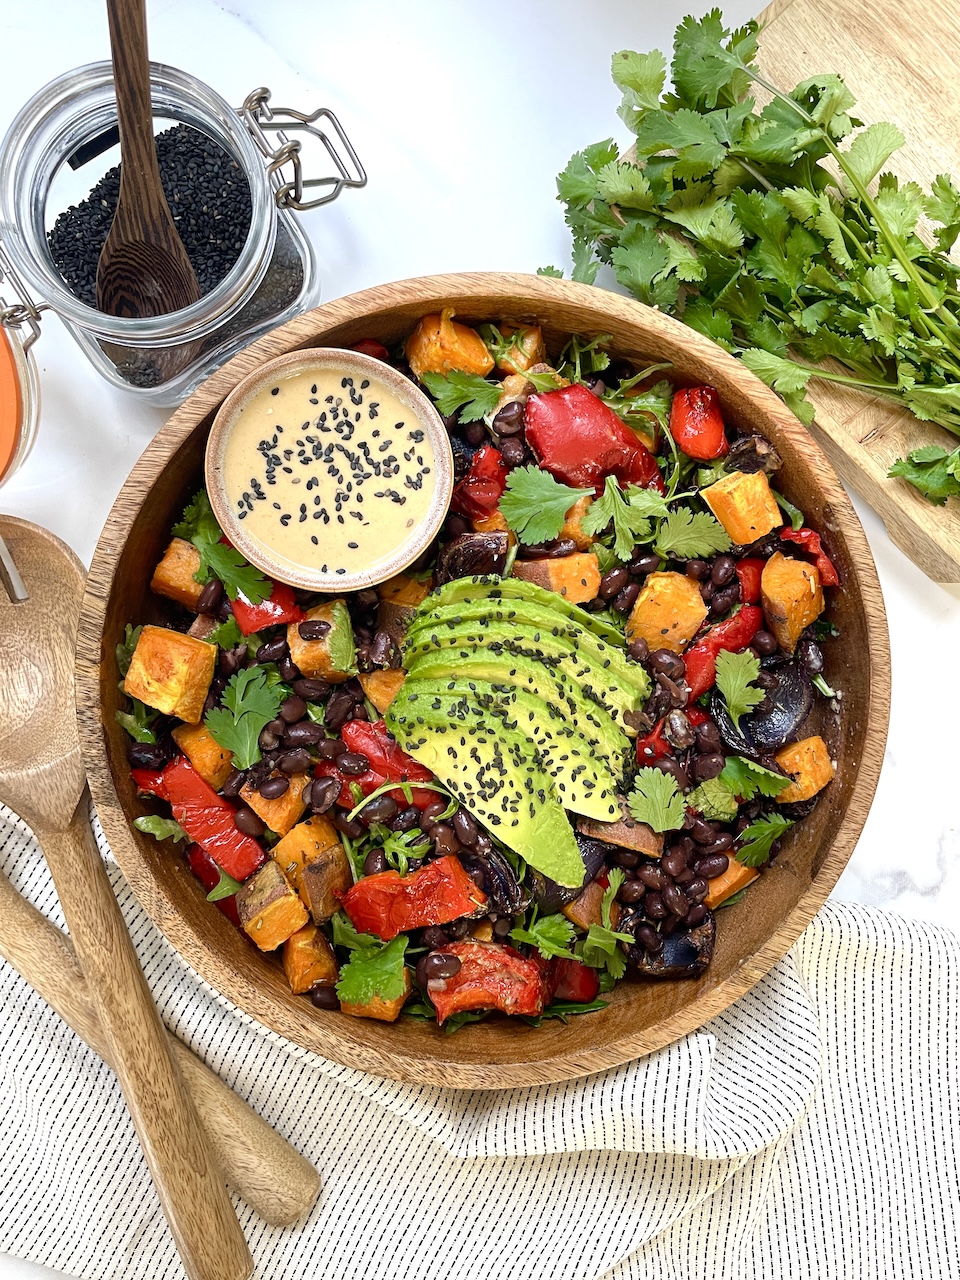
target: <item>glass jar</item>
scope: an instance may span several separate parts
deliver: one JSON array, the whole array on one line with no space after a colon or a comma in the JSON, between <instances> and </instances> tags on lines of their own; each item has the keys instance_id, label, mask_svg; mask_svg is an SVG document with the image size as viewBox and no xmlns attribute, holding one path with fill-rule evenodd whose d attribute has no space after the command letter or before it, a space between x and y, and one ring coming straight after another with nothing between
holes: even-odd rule
<instances>
[{"instance_id":1,"label":"glass jar","mask_svg":"<svg viewBox=\"0 0 960 1280\"><path fill-rule=\"evenodd\" d=\"M117 112L111 64L105 62L84 66L52 81L21 109L0 146L0 246L28 290L55 311L96 368L110 383L158 406L178 405L210 373L255 338L316 304L319 294L315 256L292 211L331 201L344 186L364 186L367 177L336 119L324 108L310 116L269 108L269 90L255 90L238 112L193 75L151 62L151 99L157 133L181 123L201 132L234 159L250 188L250 223L238 257L220 281L193 304L178 311L150 318L120 318L99 311L72 292L54 261L47 236L54 221L70 204L84 199L96 180L117 162L103 153L116 145ZM287 136L298 129L318 136L336 171L333 178L302 179L298 142ZM322 188L319 199L303 201L303 187ZM272 151L265 132L277 131L281 146ZM86 167L94 156L100 162L93 173ZM317 121L328 122L332 137Z\"/></svg>"},{"instance_id":2,"label":"glass jar","mask_svg":"<svg viewBox=\"0 0 960 1280\"><path fill-rule=\"evenodd\" d=\"M18 286L0 271L0 485L4 484L20 467L27 457L34 442L39 421L40 399L38 371L30 349L39 332L36 310L4 296L4 286L12 287L14 297L19 297Z\"/></svg>"}]
</instances>

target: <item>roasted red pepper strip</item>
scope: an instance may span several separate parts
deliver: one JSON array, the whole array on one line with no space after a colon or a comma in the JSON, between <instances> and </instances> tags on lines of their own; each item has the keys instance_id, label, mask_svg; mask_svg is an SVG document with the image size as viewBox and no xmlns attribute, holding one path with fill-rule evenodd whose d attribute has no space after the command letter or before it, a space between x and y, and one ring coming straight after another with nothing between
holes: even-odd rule
<instances>
[{"instance_id":1,"label":"roasted red pepper strip","mask_svg":"<svg viewBox=\"0 0 960 1280\"><path fill-rule=\"evenodd\" d=\"M451 500L451 510L470 519L483 519L491 515L496 508L505 489L508 470L499 451L493 445L485 444L475 453L468 473L454 488Z\"/></svg>"},{"instance_id":2,"label":"roasted red pepper strip","mask_svg":"<svg viewBox=\"0 0 960 1280\"><path fill-rule=\"evenodd\" d=\"M447 923L474 912L486 903L486 896L478 887L455 856L448 855L434 861L403 877L394 870L363 877L346 892L342 899L343 908L358 931L372 933L388 942L402 932L417 928Z\"/></svg>"},{"instance_id":3,"label":"roasted red pepper strip","mask_svg":"<svg viewBox=\"0 0 960 1280\"><path fill-rule=\"evenodd\" d=\"M631 483L665 492L657 460L613 410L581 384L575 383L565 388L529 396L526 407L526 438L543 466L558 479L573 487L593 487L600 493L606 475L615 475L622 483Z\"/></svg>"},{"instance_id":4,"label":"roasted red pepper strip","mask_svg":"<svg viewBox=\"0 0 960 1280\"><path fill-rule=\"evenodd\" d=\"M244 636L252 634L270 626L301 621L305 615L295 601L294 589L286 584L274 581L270 597L259 604L252 605L240 595L230 603L239 628Z\"/></svg>"},{"instance_id":5,"label":"roasted red pepper strip","mask_svg":"<svg viewBox=\"0 0 960 1280\"><path fill-rule=\"evenodd\" d=\"M220 869L210 855L196 843L188 847L186 858L190 869L208 893L215 888L220 881ZM234 894L217 900L214 905L239 929L241 927Z\"/></svg>"},{"instance_id":6,"label":"roasted red pepper strip","mask_svg":"<svg viewBox=\"0 0 960 1280\"><path fill-rule=\"evenodd\" d=\"M717 654L722 651L738 652L746 648L763 625L764 617L762 610L758 606L748 604L743 606L737 614L712 628L707 634L682 655L686 668L686 682L690 690L690 701L694 701L714 686L716 676L715 665Z\"/></svg>"},{"instance_id":7,"label":"roasted red pepper strip","mask_svg":"<svg viewBox=\"0 0 960 1280\"><path fill-rule=\"evenodd\" d=\"M551 984L553 998L567 1001L588 1003L596 999L599 993L599 971L578 961L555 957L551 962Z\"/></svg>"},{"instance_id":8,"label":"roasted red pepper strip","mask_svg":"<svg viewBox=\"0 0 960 1280\"><path fill-rule=\"evenodd\" d=\"M428 980L427 992L437 1011L438 1022L443 1023L453 1014L466 1011L496 1009L508 1014L538 1016L547 1004L548 992L543 970L536 960L526 958L511 947L473 941L463 941L446 944L434 954L457 956L461 963L460 971L451 978Z\"/></svg>"},{"instance_id":9,"label":"roasted red pepper strip","mask_svg":"<svg viewBox=\"0 0 960 1280\"><path fill-rule=\"evenodd\" d=\"M798 544L814 558L822 586L838 586L840 582L839 574L832 562L822 548L820 535L805 527L795 531L789 525L780 530L781 539Z\"/></svg>"},{"instance_id":10,"label":"roasted red pepper strip","mask_svg":"<svg viewBox=\"0 0 960 1280\"><path fill-rule=\"evenodd\" d=\"M736 574L740 584L740 599L743 604L756 604L760 601L761 589L761 577L765 562L758 558L745 558L736 562Z\"/></svg>"},{"instance_id":11,"label":"roasted red pepper strip","mask_svg":"<svg viewBox=\"0 0 960 1280\"><path fill-rule=\"evenodd\" d=\"M708 385L681 389L675 391L671 407L670 431L679 449L689 457L699 460L708 461L724 456L729 452L729 446L725 433L717 391Z\"/></svg>"},{"instance_id":12,"label":"roasted red pepper strip","mask_svg":"<svg viewBox=\"0 0 960 1280\"><path fill-rule=\"evenodd\" d=\"M352 345L351 349L360 353L365 354L382 361L389 361L389 350L381 343L372 339L363 339Z\"/></svg>"},{"instance_id":13,"label":"roasted red pepper strip","mask_svg":"<svg viewBox=\"0 0 960 1280\"><path fill-rule=\"evenodd\" d=\"M352 785L358 785L364 797L389 781L416 783L434 781L434 775L402 750L388 733L383 720L373 723L355 720L344 725L340 736L348 750L365 755L372 767L364 774L349 776L342 773L333 762L321 761L314 770L316 777L335 777L342 783L337 802L342 806L352 810L354 803ZM410 803L422 809L437 800L439 793L422 788L412 787ZM406 806L408 802L401 790L391 794L397 803Z\"/></svg>"},{"instance_id":14,"label":"roasted red pepper strip","mask_svg":"<svg viewBox=\"0 0 960 1280\"><path fill-rule=\"evenodd\" d=\"M133 770L131 776L139 789L152 793L169 804L174 818L186 832L189 838L203 848L225 872L238 881L244 881L266 862L267 854L257 841L239 831L234 824L235 806L216 793L182 755L169 763L161 773L147 770Z\"/></svg>"}]
</instances>

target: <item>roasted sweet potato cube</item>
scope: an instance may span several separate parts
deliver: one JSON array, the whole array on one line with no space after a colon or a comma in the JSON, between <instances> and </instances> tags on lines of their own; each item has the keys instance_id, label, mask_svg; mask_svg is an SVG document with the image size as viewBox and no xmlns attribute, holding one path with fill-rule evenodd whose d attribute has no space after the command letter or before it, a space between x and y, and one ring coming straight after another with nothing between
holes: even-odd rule
<instances>
[{"instance_id":1,"label":"roasted sweet potato cube","mask_svg":"<svg viewBox=\"0 0 960 1280\"><path fill-rule=\"evenodd\" d=\"M546 360L546 351L541 328L534 325L523 325L519 326L503 326L500 330L502 337L513 339L501 356L497 364L498 369L508 374L519 374L530 370L533 366Z\"/></svg>"},{"instance_id":2,"label":"roasted sweet potato cube","mask_svg":"<svg viewBox=\"0 0 960 1280\"><path fill-rule=\"evenodd\" d=\"M702 497L734 543L744 545L754 542L782 524L782 518L765 473L758 471L753 473L733 472L714 484L701 490Z\"/></svg>"},{"instance_id":3,"label":"roasted sweet potato cube","mask_svg":"<svg viewBox=\"0 0 960 1280\"><path fill-rule=\"evenodd\" d=\"M270 799L263 797L256 788L247 783L241 790L240 797L250 808L254 810L269 828L283 836L298 822L306 807L301 795L310 777L305 773L292 775L289 779L289 786L286 792L278 798ZM278 773L274 776L284 776Z\"/></svg>"},{"instance_id":4,"label":"roasted sweet potato cube","mask_svg":"<svg viewBox=\"0 0 960 1280\"><path fill-rule=\"evenodd\" d=\"M573 603L581 603L594 599L599 589L601 576L596 555L588 552L578 552L555 560L548 558L515 562L513 570L514 576L558 593Z\"/></svg>"},{"instance_id":5,"label":"roasted sweet potato cube","mask_svg":"<svg viewBox=\"0 0 960 1280\"><path fill-rule=\"evenodd\" d=\"M602 925L602 900L606 889L595 879L586 887L581 895L562 909L564 915L579 928L587 930L591 924ZM611 927L616 929L620 915L619 905L613 901L610 913Z\"/></svg>"},{"instance_id":6,"label":"roasted sweet potato cube","mask_svg":"<svg viewBox=\"0 0 960 1280\"><path fill-rule=\"evenodd\" d=\"M287 979L294 994L302 994L316 985L333 986L336 982L339 973L337 961L332 947L327 939L316 925L308 923L291 935L283 944L282 962Z\"/></svg>"},{"instance_id":7,"label":"roasted sweet potato cube","mask_svg":"<svg viewBox=\"0 0 960 1280\"><path fill-rule=\"evenodd\" d=\"M565 520L558 536L561 540L569 539L574 541L579 551L586 551L595 541L595 535L585 533L582 526L582 520L593 501L590 496L584 496L577 501L566 514Z\"/></svg>"},{"instance_id":8,"label":"roasted sweet potato cube","mask_svg":"<svg viewBox=\"0 0 960 1280\"><path fill-rule=\"evenodd\" d=\"M200 723L206 698L213 677L217 654L217 646L165 628L147 625L142 630L124 681L125 692L149 706L192 724Z\"/></svg>"},{"instance_id":9,"label":"roasted sweet potato cube","mask_svg":"<svg viewBox=\"0 0 960 1280\"><path fill-rule=\"evenodd\" d=\"M810 799L833 779L835 771L826 742L818 735L814 735L799 742L786 746L776 753L775 758L780 768L794 779L790 786L781 791L777 798L779 803L789 804Z\"/></svg>"},{"instance_id":10,"label":"roasted sweet potato cube","mask_svg":"<svg viewBox=\"0 0 960 1280\"><path fill-rule=\"evenodd\" d=\"M698 582L684 574L673 572L656 572L648 576L628 619L625 630L627 641L643 638L651 650L665 649L679 654L685 649L702 625L708 613L708 607L702 599Z\"/></svg>"},{"instance_id":11,"label":"roasted sweet potato cube","mask_svg":"<svg viewBox=\"0 0 960 1280\"><path fill-rule=\"evenodd\" d=\"M474 923L470 928L469 933L469 937L476 941L487 942L492 942L494 939L492 922L485 918Z\"/></svg>"},{"instance_id":12,"label":"roasted sweet potato cube","mask_svg":"<svg viewBox=\"0 0 960 1280\"><path fill-rule=\"evenodd\" d=\"M322 923L330 919L339 908L341 896L353 882L348 858L333 822L325 815L315 815L306 821L296 825L272 848L271 853L308 908L315 923Z\"/></svg>"},{"instance_id":13,"label":"roasted sweet potato cube","mask_svg":"<svg viewBox=\"0 0 960 1280\"><path fill-rule=\"evenodd\" d=\"M232 771L233 753L220 746L203 724L183 724L174 729L172 733L175 742L197 772L216 790L222 786Z\"/></svg>"},{"instance_id":14,"label":"roasted sweet potato cube","mask_svg":"<svg viewBox=\"0 0 960 1280\"><path fill-rule=\"evenodd\" d=\"M498 508L489 517L471 520L472 530L479 533L500 532L510 532L506 519Z\"/></svg>"},{"instance_id":15,"label":"roasted sweet potato cube","mask_svg":"<svg viewBox=\"0 0 960 1280\"><path fill-rule=\"evenodd\" d=\"M607 822L584 818L577 818L576 827L580 833L589 837L626 848L652 858L658 858L662 855L664 842L663 837L646 824L635 819L630 812L625 799L618 796L622 817L616 822Z\"/></svg>"},{"instance_id":16,"label":"roasted sweet potato cube","mask_svg":"<svg viewBox=\"0 0 960 1280\"><path fill-rule=\"evenodd\" d=\"M269 860L242 886L235 896L239 919L245 931L262 951L273 951L298 930L308 923L307 911L294 890L285 878L276 862Z\"/></svg>"},{"instance_id":17,"label":"roasted sweet potato cube","mask_svg":"<svg viewBox=\"0 0 960 1280\"><path fill-rule=\"evenodd\" d=\"M328 623L330 629L321 639L305 640L300 636L299 623L288 623L287 636L291 659L305 677L322 679L332 683L345 682L357 673L355 644L351 621L345 600L339 599L319 604L306 611L304 621L318 621Z\"/></svg>"},{"instance_id":18,"label":"roasted sweet potato cube","mask_svg":"<svg viewBox=\"0 0 960 1280\"><path fill-rule=\"evenodd\" d=\"M405 348L406 357L415 376L419 378L426 372L446 373L456 370L487 376L494 368L493 359L478 333L470 327L454 321L454 308L445 308L440 314L432 313L422 318L408 339Z\"/></svg>"},{"instance_id":19,"label":"roasted sweet potato cube","mask_svg":"<svg viewBox=\"0 0 960 1280\"><path fill-rule=\"evenodd\" d=\"M403 972L404 984L404 991L393 1000L386 1000L378 996L363 1004L351 1004L341 1002L341 1011L351 1016L368 1018L388 1022L396 1021L410 992L412 984L410 969L405 967Z\"/></svg>"},{"instance_id":20,"label":"roasted sweet potato cube","mask_svg":"<svg viewBox=\"0 0 960 1280\"><path fill-rule=\"evenodd\" d=\"M785 651L793 653L802 631L819 617L825 606L819 572L814 565L776 553L765 564L761 577L761 598L767 625Z\"/></svg>"},{"instance_id":21,"label":"roasted sweet potato cube","mask_svg":"<svg viewBox=\"0 0 960 1280\"><path fill-rule=\"evenodd\" d=\"M370 700L381 715L385 713L406 679L406 671L399 669L380 669L367 673L361 673L358 678L365 695Z\"/></svg>"},{"instance_id":22,"label":"roasted sweet potato cube","mask_svg":"<svg viewBox=\"0 0 960 1280\"><path fill-rule=\"evenodd\" d=\"M731 857L726 871L709 881L709 890L702 903L712 910L757 879L759 874L756 868L748 867Z\"/></svg>"},{"instance_id":23,"label":"roasted sweet potato cube","mask_svg":"<svg viewBox=\"0 0 960 1280\"><path fill-rule=\"evenodd\" d=\"M419 580L405 573L400 573L380 585L377 589L381 600L401 606L417 607L432 590L432 579Z\"/></svg>"},{"instance_id":24,"label":"roasted sweet potato cube","mask_svg":"<svg viewBox=\"0 0 960 1280\"><path fill-rule=\"evenodd\" d=\"M200 595L204 589L202 584L196 581L194 574L200 569L200 553L192 543L175 536L169 544L155 570L149 588L157 594L173 600L187 608L195 611Z\"/></svg>"}]
</instances>

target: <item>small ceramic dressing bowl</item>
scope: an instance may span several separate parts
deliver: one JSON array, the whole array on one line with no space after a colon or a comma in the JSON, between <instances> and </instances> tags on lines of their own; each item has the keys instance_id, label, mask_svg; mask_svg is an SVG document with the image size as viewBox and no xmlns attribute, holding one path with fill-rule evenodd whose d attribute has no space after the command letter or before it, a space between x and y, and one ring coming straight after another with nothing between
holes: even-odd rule
<instances>
[{"instance_id":1,"label":"small ceramic dressing bowl","mask_svg":"<svg viewBox=\"0 0 960 1280\"><path fill-rule=\"evenodd\" d=\"M247 559L271 577L304 589L325 592L354 591L383 582L410 565L432 543L446 515L453 486L453 458L444 422L430 401L409 379L378 359L348 349L316 348L284 355L263 365L235 388L217 412L205 452L206 484L213 510L227 538Z\"/></svg>"}]
</instances>

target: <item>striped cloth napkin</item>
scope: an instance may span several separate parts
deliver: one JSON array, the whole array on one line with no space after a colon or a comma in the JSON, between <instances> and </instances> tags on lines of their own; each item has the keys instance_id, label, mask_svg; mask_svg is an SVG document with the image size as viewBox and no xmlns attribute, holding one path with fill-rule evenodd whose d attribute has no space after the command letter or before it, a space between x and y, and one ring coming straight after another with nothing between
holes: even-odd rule
<instances>
[{"instance_id":1,"label":"striped cloth napkin","mask_svg":"<svg viewBox=\"0 0 960 1280\"><path fill-rule=\"evenodd\" d=\"M469 1093L383 1081L318 1058L262 1028L205 984L165 943L110 863L111 876L155 998L168 1025L321 1170L325 1191L309 1218L295 1228L274 1229L237 1204L260 1278L324 1276L326 1280L677 1280L708 1276L713 1280L868 1280L960 1277L960 1064L957 1046L960 940L950 932L851 904L830 902L783 961L748 995L697 1033L641 1061L582 1080L534 1089ZM0 966L0 1250L91 1280L172 1280L183 1275L114 1077L7 966ZM26 828L0 807L0 864L22 893L59 924L64 923L38 849Z\"/></svg>"}]
</instances>

